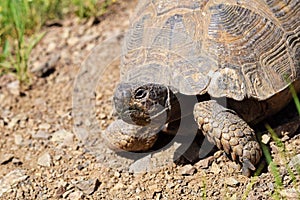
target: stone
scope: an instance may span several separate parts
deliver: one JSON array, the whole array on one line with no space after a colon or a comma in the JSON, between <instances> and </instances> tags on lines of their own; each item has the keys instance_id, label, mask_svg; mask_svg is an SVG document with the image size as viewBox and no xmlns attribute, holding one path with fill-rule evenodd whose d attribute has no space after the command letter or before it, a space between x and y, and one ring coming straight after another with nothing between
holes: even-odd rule
<instances>
[{"instance_id":1,"label":"stone","mask_svg":"<svg viewBox=\"0 0 300 200\"><path fill-rule=\"evenodd\" d=\"M24 163L20 160L21 159L16 158L14 158L13 157L12 162L14 165L20 165Z\"/></svg>"},{"instance_id":2,"label":"stone","mask_svg":"<svg viewBox=\"0 0 300 200\"><path fill-rule=\"evenodd\" d=\"M14 140L15 144L20 146L23 145L24 140L23 139L22 135L18 134L14 135Z\"/></svg>"},{"instance_id":3,"label":"stone","mask_svg":"<svg viewBox=\"0 0 300 200\"><path fill-rule=\"evenodd\" d=\"M264 134L263 136L262 134L262 138L261 142L265 144L268 144L271 138L270 135L266 134Z\"/></svg>"},{"instance_id":4,"label":"stone","mask_svg":"<svg viewBox=\"0 0 300 200\"><path fill-rule=\"evenodd\" d=\"M207 169L212 163L214 159L214 156L209 156L209 157L202 159L195 164L195 167L198 167L203 169Z\"/></svg>"},{"instance_id":5,"label":"stone","mask_svg":"<svg viewBox=\"0 0 300 200\"><path fill-rule=\"evenodd\" d=\"M124 184L119 182L120 183L115 184L115 186L110 190L114 191L118 191L122 189L123 187L124 189Z\"/></svg>"},{"instance_id":6,"label":"stone","mask_svg":"<svg viewBox=\"0 0 300 200\"><path fill-rule=\"evenodd\" d=\"M55 195L57 198L61 198L66 191L66 188L64 186L60 186L56 191Z\"/></svg>"},{"instance_id":7,"label":"stone","mask_svg":"<svg viewBox=\"0 0 300 200\"><path fill-rule=\"evenodd\" d=\"M35 132L32 133L32 138L37 139L45 139L46 140L50 138L50 134L42 130L38 130L35 134Z\"/></svg>"},{"instance_id":8,"label":"stone","mask_svg":"<svg viewBox=\"0 0 300 200\"><path fill-rule=\"evenodd\" d=\"M211 172L213 172L214 174L218 174L222 171L221 170L218 165L214 162L213 161L211 168Z\"/></svg>"},{"instance_id":9,"label":"stone","mask_svg":"<svg viewBox=\"0 0 300 200\"><path fill-rule=\"evenodd\" d=\"M298 199L299 197L299 191L298 191L294 188L287 188L289 189L284 189L279 191L280 195L285 198L288 199Z\"/></svg>"},{"instance_id":10,"label":"stone","mask_svg":"<svg viewBox=\"0 0 300 200\"><path fill-rule=\"evenodd\" d=\"M225 184L226 184L233 187L238 186L240 182L234 178L232 177L230 177L225 180Z\"/></svg>"},{"instance_id":11,"label":"stone","mask_svg":"<svg viewBox=\"0 0 300 200\"><path fill-rule=\"evenodd\" d=\"M86 180L80 181L79 181L76 183L74 185L85 194L90 195L94 193L98 188L100 185L101 184L97 178L93 179Z\"/></svg>"},{"instance_id":12,"label":"stone","mask_svg":"<svg viewBox=\"0 0 300 200\"><path fill-rule=\"evenodd\" d=\"M26 175L26 171L24 170L17 169L13 171L12 171L7 174L2 178L0 180L0 197L5 193L11 189L19 183L25 180L30 176Z\"/></svg>"},{"instance_id":13,"label":"stone","mask_svg":"<svg viewBox=\"0 0 300 200\"><path fill-rule=\"evenodd\" d=\"M0 159L0 165L3 165L8 163L11 162L14 157L14 155L12 154L5 154L1 156Z\"/></svg>"},{"instance_id":14,"label":"stone","mask_svg":"<svg viewBox=\"0 0 300 200\"><path fill-rule=\"evenodd\" d=\"M151 185L148 187L149 191L154 193L158 193L162 191L162 188L158 187L158 185L156 184L152 184L154 185Z\"/></svg>"},{"instance_id":15,"label":"stone","mask_svg":"<svg viewBox=\"0 0 300 200\"><path fill-rule=\"evenodd\" d=\"M300 164L300 154L298 154L293 157L291 159L288 165L293 168L297 168L297 165L299 168Z\"/></svg>"},{"instance_id":16,"label":"stone","mask_svg":"<svg viewBox=\"0 0 300 200\"><path fill-rule=\"evenodd\" d=\"M42 63L34 67L32 67L34 68L30 71L34 74L39 77L45 77L49 75L54 72L56 66L61 57L60 54L54 54L50 59L45 62Z\"/></svg>"},{"instance_id":17,"label":"stone","mask_svg":"<svg viewBox=\"0 0 300 200\"><path fill-rule=\"evenodd\" d=\"M68 197L70 198L68 199L77 200L83 199L84 195L85 194L81 191L73 191L75 192L70 193Z\"/></svg>"},{"instance_id":18,"label":"stone","mask_svg":"<svg viewBox=\"0 0 300 200\"><path fill-rule=\"evenodd\" d=\"M54 132L51 139L52 142L62 143L66 145L70 145L73 144L74 134L63 129L58 131Z\"/></svg>"},{"instance_id":19,"label":"stone","mask_svg":"<svg viewBox=\"0 0 300 200\"><path fill-rule=\"evenodd\" d=\"M187 165L186 165L182 167L179 169L179 173L182 175L192 175L196 172L196 168L193 166L189 164Z\"/></svg>"},{"instance_id":20,"label":"stone","mask_svg":"<svg viewBox=\"0 0 300 200\"><path fill-rule=\"evenodd\" d=\"M19 80L17 80L12 82L11 82L7 84L7 87L10 93L17 96L20 94L20 84Z\"/></svg>"},{"instance_id":21,"label":"stone","mask_svg":"<svg viewBox=\"0 0 300 200\"><path fill-rule=\"evenodd\" d=\"M150 154L142 158L137 160L129 166L129 172L136 173L146 172L152 169L152 165L151 156Z\"/></svg>"},{"instance_id":22,"label":"stone","mask_svg":"<svg viewBox=\"0 0 300 200\"><path fill-rule=\"evenodd\" d=\"M43 123L39 125L39 129L42 129L47 130L51 128L51 125L47 123Z\"/></svg>"},{"instance_id":23,"label":"stone","mask_svg":"<svg viewBox=\"0 0 300 200\"><path fill-rule=\"evenodd\" d=\"M37 163L39 165L45 167L50 167L52 164L52 160L51 155L47 152L43 154L38 158Z\"/></svg>"}]
</instances>

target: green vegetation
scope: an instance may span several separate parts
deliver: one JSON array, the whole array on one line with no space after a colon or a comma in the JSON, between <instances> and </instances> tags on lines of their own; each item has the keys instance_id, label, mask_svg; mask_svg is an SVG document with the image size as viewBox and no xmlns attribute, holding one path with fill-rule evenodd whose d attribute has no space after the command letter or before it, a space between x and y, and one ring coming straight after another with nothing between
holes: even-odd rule
<instances>
[{"instance_id":1,"label":"green vegetation","mask_svg":"<svg viewBox=\"0 0 300 200\"><path fill-rule=\"evenodd\" d=\"M282 178L276 163L272 160L271 154L268 147L265 144L261 143L262 150L265 156L267 162L270 167L270 170L273 175L274 179L274 192L272 195L273 199L281 199L283 198L279 192L283 189L283 185ZM278 149L280 157L284 163L290 177L291 177L292 183L296 186L297 185L296 176L293 172L291 168L289 167L288 162L289 161L288 156L285 150L285 146L283 142L278 137L274 130L270 127L271 126L267 124L265 125L268 131L271 135L272 139L275 143L275 144ZM295 100L296 105L297 104L297 100Z\"/></svg>"},{"instance_id":2,"label":"green vegetation","mask_svg":"<svg viewBox=\"0 0 300 200\"><path fill-rule=\"evenodd\" d=\"M270 167L270 170L274 178L274 192L272 195L273 199L283 199L285 198L281 196L280 192L283 188L283 184L282 179L283 179L280 174L279 170L276 163L272 160L271 154L268 147L264 144L261 142L259 142L267 162ZM271 135L273 141L274 141L279 153L280 157L284 163L288 173L292 181L292 183L297 189L297 183L296 176L293 171L288 164L288 163L290 159L285 150L285 146L284 144L274 131L269 124L266 124L265 126L267 130ZM300 102L293 84L290 84L289 86L291 94L292 94L295 105L299 115L300 117ZM263 166L263 164L261 164L255 173L255 175L252 179L250 183L247 187L245 194L242 199L246 199L247 195L255 182L256 182L256 178L255 176L260 174L262 170ZM296 166L296 171L300 174L299 166ZM258 133L258 137L261 138L261 133ZM300 193L298 193L298 194L300 198Z\"/></svg>"},{"instance_id":3,"label":"green vegetation","mask_svg":"<svg viewBox=\"0 0 300 200\"><path fill-rule=\"evenodd\" d=\"M250 183L246 186L246 190L245 190L244 194L241 199L244 200L246 200L250 192L253 188L253 185L257 182L258 178L257 176L252 176L254 177L251 177Z\"/></svg>"},{"instance_id":4,"label":"green vegetation","mask_svg":"<svg viewBox=\"0 0 300 200\"><path fill-rule=\"evenodd\" d=\"M271 154L268 148L265 144L261 143L262 150L266 159L267 162L270 167L271 173L272 173L275 180L274 192L273 197L275 199L280 199L280 194L279 192L282 188L283 184L281 178L281 174L280 176L279 170L276 164L273 160L271 156ZM279 145L280 151L284 151L282 149L282 143L280 140L276 140L276 145ZM267 130L271 133L271 135L275 134L276 135L269 125L266 125Z\"/></svg>"},{"instance_id":5,"label":"green vegetation","mask_svg":"<svg viewBox=\"0 0 300 200\"><path fill-rule=\"evenodd\" d=\"M97 17L106 12L108 6L115 2L117 0L2 0L0 3L0 74L13 72L21 82L28 80L28 61L32 48L41 40L45 33L40 33L41 29L47 20L62 19L67 16L75 15L81 18Z\"/></svg>"},{"instance_id":6,"label":"green vegetation","mask_svg":"<svg viewBox=\"0 0 300 200\"><path fill-rule=\"evenodd\" d=\"M294 84L290 84L289 88L290 86L290 91L293 97L294 102L296 106L299 116L300 116L300 103L299 99L297 95L297 93L293 85Z\"/></svg>"}]
</instances>

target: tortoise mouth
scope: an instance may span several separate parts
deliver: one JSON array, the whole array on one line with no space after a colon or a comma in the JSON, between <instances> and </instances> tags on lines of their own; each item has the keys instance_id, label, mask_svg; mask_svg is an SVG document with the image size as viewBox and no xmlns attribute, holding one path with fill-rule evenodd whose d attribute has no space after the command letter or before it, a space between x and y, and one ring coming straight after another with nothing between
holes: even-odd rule
<instances>
[{"instance_id":1,"label":"tortoise mouth","mask_svg":"<svg viewBox=\"0 0 300 200\"><path fill-rule=\"evenodd\" d=\"M121 119L126 122L130 124L138 125L143 126L147 126L151 125L156 126L164 124L167 122L170 109L170 104L169 99L170 93L169 88L162 85L150 83L148 84L133 84L121 83L117 88L114 95L114 102L115 108Z\"/></svg>"},{"instance_id":2,"label":"tortoise mouth","mask_svg":"<svg viewBox=\"0 0 300 200\"><path fill-rule=\"evenodd\" d=\"M149 125L160 126L166 123L167 121L167 108L165 108L161 110L158 112L148 112L140 108L137 108L133 109L129 109L123 110L120 114L121 119L127 123L141 126L145 126Z\"/></svg>"}]
</instances>

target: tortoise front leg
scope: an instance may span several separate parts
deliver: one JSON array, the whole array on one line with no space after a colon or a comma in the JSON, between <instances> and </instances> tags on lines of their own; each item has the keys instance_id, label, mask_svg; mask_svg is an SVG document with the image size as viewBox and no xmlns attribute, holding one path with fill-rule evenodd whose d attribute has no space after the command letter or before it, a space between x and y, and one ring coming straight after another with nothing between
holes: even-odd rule
<instances>
[{"instance_id":1,"label":"tortoise front leg","mask_svg":"<svg viewBox=\"0 0 300 200\"><path fill-rule=\"evenodd\" d=\"M148 150L153 146L157 139L159 130L161 129L148 126L140 126L129 124L125 122L122 120L118 119L109 125L109 127L103 132L102 136L105 140L109 147L114 150L119 151L117 150L131 151L135 152L136 151L144 151Z\"/></svg>"},{"instance_id":2,"label":"tortoise front leg","mask_svg":"<svg viewBox=\"0 0 300 200\"><path fill-rule=\"evenodd\" d=\"M251 171L255 170L254 166L258 163L262 155L261 149L256 139L255 132L250 128L246 122L237 115L234 111L227 109L223 107L213 100L208 101L200 102L195 105L194 110L194 117L200 129L210 142L216 145L220 149L224 150L228 154L230 154L233 160L238 161L243 164L242 171L244 175L249 176Z\"/></svg>"}]
</instances>

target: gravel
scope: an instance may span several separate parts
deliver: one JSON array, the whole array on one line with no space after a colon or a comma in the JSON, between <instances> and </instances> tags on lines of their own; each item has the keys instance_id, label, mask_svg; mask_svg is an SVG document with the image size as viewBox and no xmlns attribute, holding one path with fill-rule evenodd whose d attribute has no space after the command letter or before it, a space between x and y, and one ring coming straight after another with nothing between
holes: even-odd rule
<instances>
[{"instance_id":1,"label":"gravel","mask_svg":"<svg viewBox=\"0 0 300 200\"><path fill-rule=\"evenodd\" d=\"M265 138L265 143L271 147L271 156L276 163L282 180L282 186L278 187L275 183L275 178L268 167L263 167L262 173L257 177L248 178L240 174L240 166L230 160L222 151L218 151L213 155L208 155L198 162L186 164L172 162L172 158L163 157L170 154L167 150L160 154L154 153L133 158L127 158L110 150L104 145L101 134L114 118L111 100L113 90L119 79L118 61L112 62L103 73L90 98L86 100L86 106L93 105L91 112L92 119L86 119L85 123L95 130L88 136L75 130L82 122L74 120L74 111L72 107L74 84L83 61L94 47L113 35L121 35L115 41L116 45L120 43L122 34L130 24L128 20L133 11L136 1L123 0L112 6L105 15L97 20L81 20L70 18L60 22L60 26L53 26L45 27L46 35L34 49L30 61L30 68L33 73L32 80L29 86L21 87L16 79L10 75L2 75L0 79L0 199L131 199L243 199L271 199L278 194L280 198L293 199L299 198L300 184L299 166L300 144L299 130L296 134L285 134L283 144L286 149L282 152L270 138ZM286 132L298 129L297 123L290 123L287 131L285 124L280 124L278 130ZM286 166L290 166L294 176L293 178ZM109 54L110 50L102 53Z\"/></svg>"}]
</instances>

